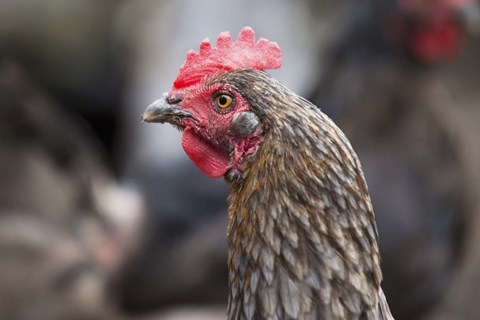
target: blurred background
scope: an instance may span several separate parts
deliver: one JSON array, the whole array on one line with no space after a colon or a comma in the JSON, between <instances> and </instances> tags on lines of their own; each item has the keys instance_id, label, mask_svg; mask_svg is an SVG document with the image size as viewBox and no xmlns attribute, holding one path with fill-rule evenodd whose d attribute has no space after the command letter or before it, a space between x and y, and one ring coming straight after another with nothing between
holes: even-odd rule
<instances>
[{"instance_id":1,"label":"blurred background","mask_svg":"<svg viewBox=\"0 0 480 320\"><path fill-rule=\"evenodd\" d=\"M395 319L480 319L480 232L480 3L475 0L378 0L224 1L42 0L0 0L0 320L69 320L104 319L175 320L225 319L227 292L226 248L227 188L222 179L213 180L199 173L181 149L179 132L168 126L140 124L140 115L148 104L169 90L188 49L196 49L204 37L214 40L221 31L231 31L234 37L246 24L254 28L258 36L277 41L283 51L283 67L270 73L296 92L313 101L345 131L362 161L378 221L384 273L384 289Z\"/></svg>"}]
</instances>

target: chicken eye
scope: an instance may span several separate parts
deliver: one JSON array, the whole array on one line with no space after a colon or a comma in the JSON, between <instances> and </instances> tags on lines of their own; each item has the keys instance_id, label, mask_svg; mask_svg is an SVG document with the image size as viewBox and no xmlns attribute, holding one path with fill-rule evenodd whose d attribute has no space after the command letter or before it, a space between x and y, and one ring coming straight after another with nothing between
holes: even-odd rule
<instances>
[{"instance_id":1,"label":"chicken eye","mask_svg":"<svg viewBox=\"0 0 480 320\"><path fill-rule=\"evenodd\" d=\"M233 102L233 98L230 96L225 94L221 94L215 98L215 103L217 107L221 109L225 109L231 106Z\"/></svg>"}]
</instances>

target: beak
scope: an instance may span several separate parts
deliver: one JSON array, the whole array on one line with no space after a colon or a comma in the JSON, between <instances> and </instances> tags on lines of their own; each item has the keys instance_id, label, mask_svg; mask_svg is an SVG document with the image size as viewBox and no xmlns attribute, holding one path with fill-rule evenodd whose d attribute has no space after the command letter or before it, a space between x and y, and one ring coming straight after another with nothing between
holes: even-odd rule
<instances>
[{"instance_id":1,"label":"beak","mask_svg":"<svg viewBox=\"0 0 480 320\"><path fill-rule=\"evenodd\" d=\"M142 122L155 123L163 123L167 122L172 124L181 126L184 119L188 118L196 120L194 116L190 113L182 109L175 105L169 104L165 98L162 98L155 101L147 107L145 111L142 116Z\"/></svg>"}]
</instances>

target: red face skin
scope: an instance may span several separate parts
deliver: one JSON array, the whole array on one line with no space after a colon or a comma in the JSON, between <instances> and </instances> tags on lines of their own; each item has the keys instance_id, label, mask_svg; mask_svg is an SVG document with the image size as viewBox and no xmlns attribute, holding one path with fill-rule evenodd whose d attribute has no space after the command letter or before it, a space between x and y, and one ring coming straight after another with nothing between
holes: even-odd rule
<instances>
[{"instance_id":1,"label":"red face skin","mask_svg":"<svg viewBox=\"0 0 480 320\"><path fill-rule=\"evenodd\" d=\"M229 169L236 169L237 165L245 156L254 152L259 141L260 132L256 131L251 136L244 138L237 138L230 130L230 125L235 114L251 110L250 106L246 100L232 88L227 85L220 83L212 84L202 83L180 90L173 90L168 93L167 100L181 100L176 106L192 114L195 119L185 118L181 124L184 128L182 140L182 146L189 157L202 172L213 178L217 178L226 174ZM233 98L231 105L224 109L218 107L215 101L218 96L224 94Z\"/></svg>"},{"instance_id":2,"label":"red face skin","mask_svg":"<svg viewBox=\"0 0 480 320\"><path fill-rule=\"evenodd\" d=\"M173 84L173 88L164 99L158 100L148 107L142 118L144 122L157 122L162 123L169 122L184 129L182 145L186 153L198 168L210 177L218 178L226 174L230 169L237 170L237 166L246 156L255 153L261 140L262 130L258 118L250 111L250 104L233 88L226 84L213 81L218 80L218 76L229 71L243 69L263 70L279 68L281 64L281 50L277 44L262 38L255 42L255 33L251 27L245 27L240 31L234 43L229 32L223 32L218 36L216 46L212 47L208 38L202 41L198 53L190 49L184 63L180 68L179 73ZM226 95L233 100L229 107L220 108L216 99L220 95Z\"/></svg>"}]
</instances>

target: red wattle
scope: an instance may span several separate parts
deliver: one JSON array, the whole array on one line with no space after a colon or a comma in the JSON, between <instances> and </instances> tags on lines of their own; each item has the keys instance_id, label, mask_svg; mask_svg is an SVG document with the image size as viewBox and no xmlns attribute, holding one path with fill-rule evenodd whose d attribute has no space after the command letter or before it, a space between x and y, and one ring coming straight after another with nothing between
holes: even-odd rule
<instances>
[{"instance_id":1,"label":"red wattle","mask_svg":"<svg viewBox=\"0 0 480 320\"><path fill-rule=\"evenodd\" d=\"M218 178L224 175L230 167L230 157L228 153L214 146L198 134L196 134L194 130L190 128L185 128L182 138L182 146L187 155L193 162L198 169L208 176L214 178Z\"/></svg>"}]
</instances>

